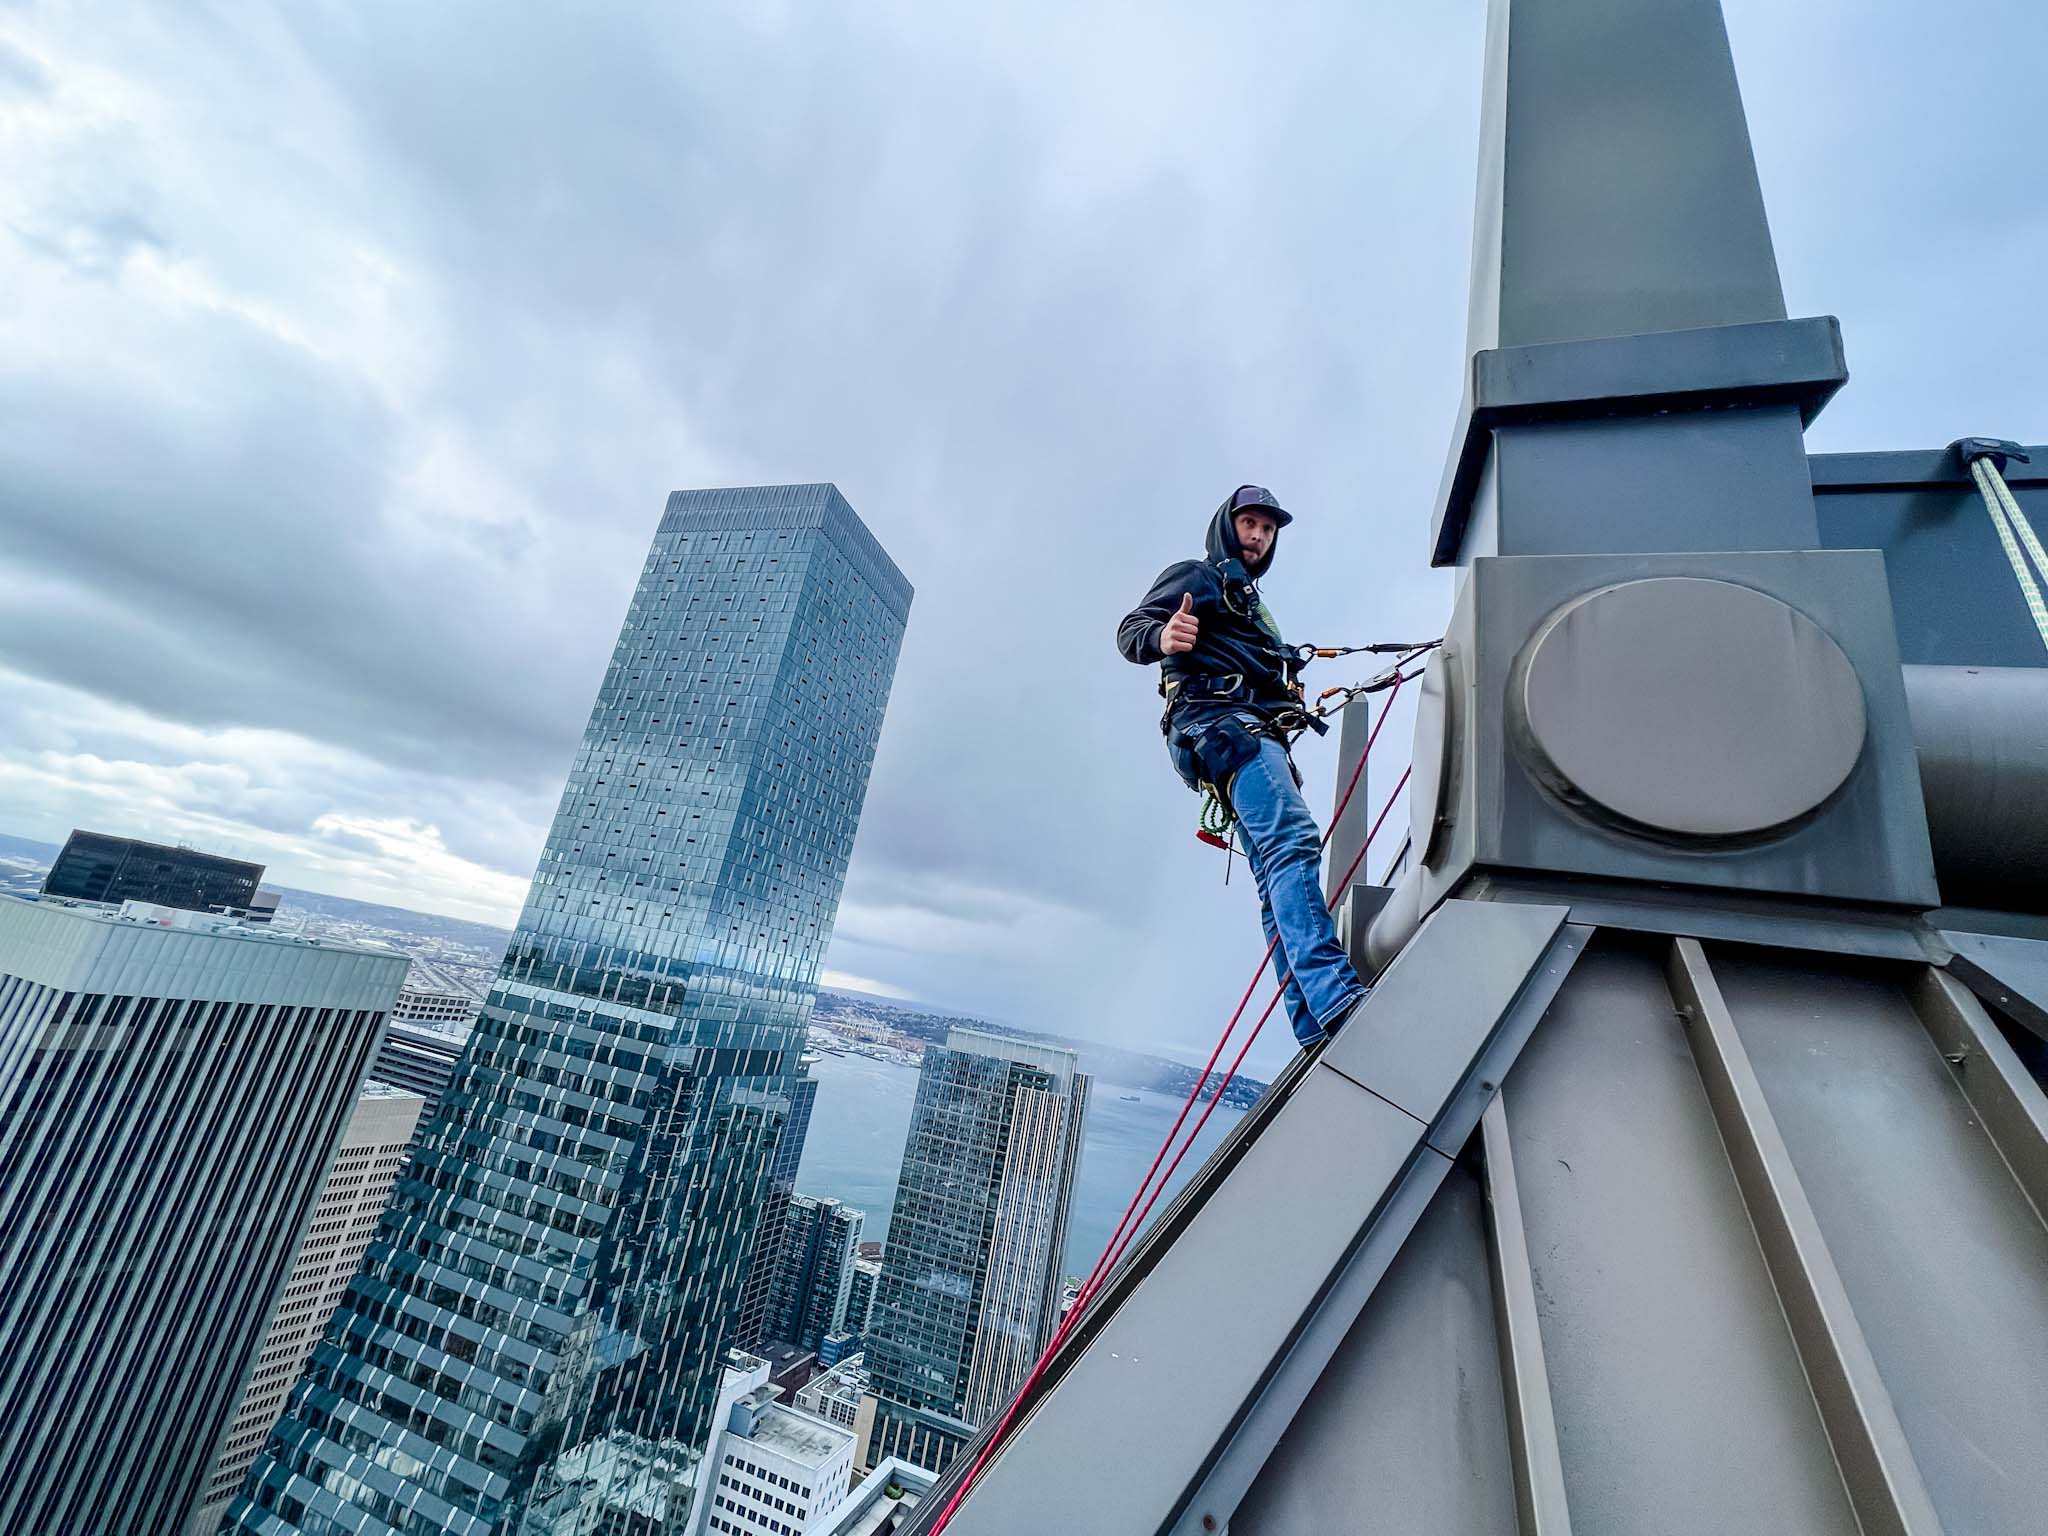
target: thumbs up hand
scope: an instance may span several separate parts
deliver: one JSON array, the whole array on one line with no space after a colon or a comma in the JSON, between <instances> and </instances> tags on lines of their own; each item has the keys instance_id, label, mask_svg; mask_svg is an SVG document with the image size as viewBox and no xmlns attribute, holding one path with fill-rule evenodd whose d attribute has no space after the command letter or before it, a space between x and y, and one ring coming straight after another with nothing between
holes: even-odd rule
<instances>
[{"instance_id":1,"label":"thumbs up hand","mask_svg":"<svg viewBox=\"0 0 2048 1536\"><path fill-rule=\"evenodd\" d=\"M1163 625L1159 641L1160 651L1167 656L1191 651L1197 643L1200 622L1194 614L1191 594L1184 594L1179 609Z\"/></svg>"}]
</instances>

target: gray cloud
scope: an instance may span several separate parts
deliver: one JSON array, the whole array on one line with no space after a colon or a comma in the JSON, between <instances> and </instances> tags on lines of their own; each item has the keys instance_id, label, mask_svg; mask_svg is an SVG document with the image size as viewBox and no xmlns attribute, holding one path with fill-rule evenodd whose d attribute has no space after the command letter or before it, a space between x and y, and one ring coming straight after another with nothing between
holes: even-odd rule
<instances>
[{"instance_id":1,"label":"gray cloud","mask_svg":"<svg viewBox=\"0 0 2048 1536\"><path fill-rule=\"evenodd\" d=\"M1207 509L1239 480L1265 479L1296 509L1271 594L1290 631L1331 640L1433 631L1450 587L1423 564L1426 522L1459 384L1482 8L1318 5L1232 16L1173 7L883 5L560 13L525 7L26 13L0 22L0 154L23 171L0 190L0 466L0 664L33 683L11 717L56 745L0 747L6 829L44 837L117 804L111 789L63 791L88 758L130 766L150 818L209 817L300 884L503 907L528 872L664 494L678 485L836 480L920 589L831 963L924 997L1019 1020L1200 1053L1260 948L1242 869L1228 891L1157 745L1150 679L1110 651L1113 622L1160 565L1194 550ZM2025 187L2043 122L2024 67L2048 36L2035 12L1979 2L1928 20L1906 5L1784 8L1739 0L1730 18L1793 309L1841 313L1857 379L1815 429L1817 447L1906 446L1977 430L2039 435L2041 375L1972 315L1985 297L2026 292L2042 248L2040 217L2022 196L1966 211L1947 168L1969 163L1987 186ZM2007 41L1970 71L1928 74L1925 59L1979 23ZM1308 753L1312 795L1330 795L1327 749ZM210 774L232 752L248 782Z\"/></svg>"}]
</instances>

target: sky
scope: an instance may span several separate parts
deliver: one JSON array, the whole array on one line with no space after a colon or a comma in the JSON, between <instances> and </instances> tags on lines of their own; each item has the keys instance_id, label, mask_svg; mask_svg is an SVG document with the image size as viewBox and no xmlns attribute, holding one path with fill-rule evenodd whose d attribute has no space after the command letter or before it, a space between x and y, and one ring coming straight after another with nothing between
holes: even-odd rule
<instances>
[{"instance_id":1,"label":"sky","mask_svg":"<svg viewBox=\"0 0 2048 1536\"><path fill-rule=\"evenodd\" d=\"M833 979L1012 1022L1201 1059L1262 950L1252 884L1192 837L1196 809L1160 749L1152 675L1115 655L1113 626L1163 565L1196 553L1208 512L1237 483L1267 483L1297 515L1264 588L1289 637L1345 643L1438 632L1452 586L1426 563L1428 522L1460 387L1484 7L1479 0L1264 5L783 3L726 6L0 5L0 831L56 842L78 824L263 859L276 883L507 924L514 918L665 496L676 487L833 480L918 588L829 963ZM1728 0L1726 11L1791 313L1841 316L1853 379L1808 435L1815 451L1938 446L1963 433L2048 438L2048 388L2034 323L2048 222L2037 187L2048 10L2023 4ZM1303 751L1311 805L1331 802L1331 748ZM1292 1044L1276 1021L1247 1066L1270 1075Z\"/></svg>"}]
</instances>

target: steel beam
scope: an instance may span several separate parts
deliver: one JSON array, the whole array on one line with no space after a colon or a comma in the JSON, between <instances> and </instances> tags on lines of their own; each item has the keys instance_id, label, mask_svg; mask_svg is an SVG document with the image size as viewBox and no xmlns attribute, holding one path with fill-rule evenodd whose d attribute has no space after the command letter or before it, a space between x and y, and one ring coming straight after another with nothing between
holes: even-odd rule
<instances>
[{"instance_id":1,"label":"steel beam","mask_svg":"<svg viewBox=\"0 0 2048 1536\"><path fill-rule=\"evenodd\" d=\"M1688 1019L1688 1038L1742 1194L1856 1515L1866 1536L1933 1536L1942 1530L1893 1405L1702 947L1692 938L1678 938L1672 945L1666 969L1672 992Z\"/></svg>"}]
</instances>

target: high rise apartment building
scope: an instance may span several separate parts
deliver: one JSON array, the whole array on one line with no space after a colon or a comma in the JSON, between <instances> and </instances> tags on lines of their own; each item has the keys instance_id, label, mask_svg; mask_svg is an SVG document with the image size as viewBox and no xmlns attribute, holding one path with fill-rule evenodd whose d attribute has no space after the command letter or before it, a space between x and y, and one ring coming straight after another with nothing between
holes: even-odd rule
<instances>
[{"instance_id":1,"label":"high rise apartment building","mask_svg":"<svg viewBox=\"0 0 2048 1536\"><path fill-rule=\"evenodd\" d=\"M779 1253L769 1291L766 1318L767 1336L815 1353L824 1337L841 1329L853 1274L854 1252L861 1235L865 1213L834 1200L797 1193L790 1196L784 1213Z\"/></svg>"},{"instance_id":2,"label":"high rise apartment building","mask_svg":"<svg viewBox=\"0 0 2048 1536\"><path fill-rule=\"evenodd\" d=\"M1090 1079L1076 1069L1075 1052L955 1027L944 1045L925 1050L888 1237L865 1338L865 1360L877 1403L868 1460L895 1455L937 1471L1013 1395L1053 1334L1069 1208L1083 1137Z\"/></svg>"},{"instance_id":3,"label":"high rise apartment building","mask_svg":"<svg viewBox=\"0 0 2048 1536\"><path fill-rule=\"evenodd\" d=\"M853 1265L843 1326L852 1333L864 1335L868 1327L875 1291L881 1272L881 1260L857 1257Z\"/></svg>"},{"instance_id":4,"label":"high rise apartment building","mask_svg":"<svg viewBox=\"0 0 2048 1536\"><path fill-rule=\"evenodd\" d=\"M748 1267L762 1191L793 1099L804 1032L847 866L911 595L908 584L831 485L676 493L669 501L618 639L511 944L450 1084L347 1293L228 1518L237 1531L477 1536L592 1536L690 1502L717 1398L720 1352Z\"/></svg>"},{"instance_id":5,"label":"high rise apartment building","mask_svg":"<svg viewBox=\"0 0 2048 1536\"><path fill-rule=\"evenodd\" d=\"M238 1403L230 1419L198 1510L188 1527L188 1536L214 1536L228 1502L241 1486L306 1359L358 1265L409 1148L424 1102L420 1095L372 1081L362 1088Z\"/></svg>"},{"instance_id":6,"label":"high rise apartment building","mask_svg":"<svg viewBox=\"0 0 2048 1536\"><path fill-rule=\"evenodd\" d=\"M193 1509L330 1167L405 964L398 956L303 938L200 913L131 903L120 908L0 899L0 1531L30 1533L179 1532Z\"/></svg>"}]
</instances>

